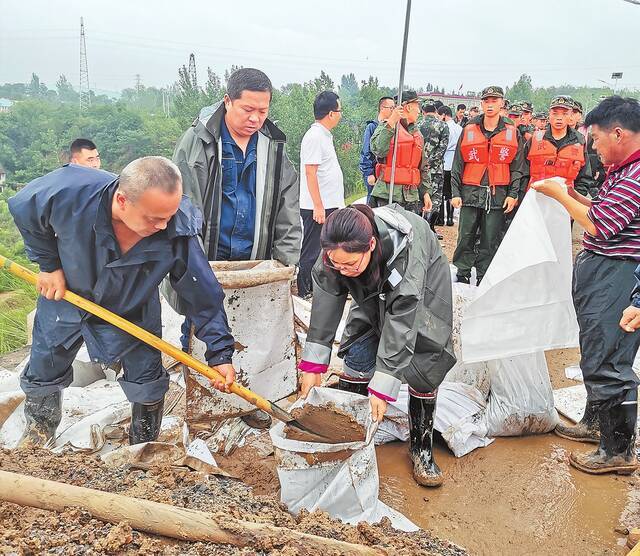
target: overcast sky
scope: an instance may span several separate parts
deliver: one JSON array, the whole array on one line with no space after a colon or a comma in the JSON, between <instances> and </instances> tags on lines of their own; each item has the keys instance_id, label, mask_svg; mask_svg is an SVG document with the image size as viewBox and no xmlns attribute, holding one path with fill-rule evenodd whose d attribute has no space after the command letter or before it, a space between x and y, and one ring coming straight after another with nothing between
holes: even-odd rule
<instances>
[{"instance_id":1,"label":"overcast sky","mask_svg":"<svg viewBox=\"0 0 640 556\"><path fill-rule=\"evenodd\" d=\"M324 68L336 81L344 73L353 72L359 80L375 74L383 85L397 86L405 11L405 0L240 0L223 2L212 0L109 0L104 2L67 0L0 0L0 83L29 81L33 71L51 88L62 72L77 87L79 76L79 21L83 15L86 29L90 84L93 89L117 91L134 85L138 73L144 85L164 86L176 80L178 69L194 51L201 82L209 65L220 75L232 64L257 67L265 71L276 85L311 80ZM451 89L478 90L489 84L511 85L523 72L531 75L535 86L568 84L601 86L600 80L610 81L611 72L625 72L619 86L640 87L640 59L639 55L640 6L617 0L413 0L405 82L420 88L429 82Z\"/></svg>"}]
</instances>

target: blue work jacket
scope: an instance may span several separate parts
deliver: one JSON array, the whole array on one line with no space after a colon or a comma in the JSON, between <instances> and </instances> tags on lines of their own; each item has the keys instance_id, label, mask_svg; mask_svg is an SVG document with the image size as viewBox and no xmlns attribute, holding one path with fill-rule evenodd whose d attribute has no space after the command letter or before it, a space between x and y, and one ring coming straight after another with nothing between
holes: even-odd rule
<instances>
[{"instance_id":1,"label":"blue work jacket","mask_svg":"<svg viewBox=\"0 0 640 556\"><path fill-rule=\"evenodd\" d=\"M165 229L141 240L123 255L115 236L111 221L112 200L118 185L118 177L110 173L77 165L66 165L31 182L9 201L9 209L23 238L28 257L45 272L63 269L68 289L151 331L160 330L160 304L158 286L167 274L195 328L195 335L207 345L206 357L210 366L231 362L234 346L223 305L224 293L207 260L197 237L202 227L201 215L184 196L180 207ZM110 346L113 335L107 337L100 333L105 327L102 321L64 301L57 302L41 299L38 310L46 331L46 342L52 346L71 346L82 334L94 358L109 362L127 346ZM125 335L132 343L139 341Z\"/></svg>"}]
</instances>

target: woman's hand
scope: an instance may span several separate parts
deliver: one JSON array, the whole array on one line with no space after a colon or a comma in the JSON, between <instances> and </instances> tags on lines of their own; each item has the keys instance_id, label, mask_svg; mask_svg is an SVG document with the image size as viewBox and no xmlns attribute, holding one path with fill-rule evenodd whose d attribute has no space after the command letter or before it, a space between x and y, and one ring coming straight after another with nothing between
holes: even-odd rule
<instances>
[{"instance_id":1,"label":"woman's hand","mask_svg":"<svg viewBox=\"0 0 640 556\"><path fill-rule=\"evenodd\" d=\"M384 400L383 400L372 394L369 398L372 414L373 419L379 422L382 421L387 409L388 403Z\"/></svg>"},{"instance_id":2,"label":"woman's hand","mask_svg":"<svg viewBox=\"0 0 640 556\"><path fill-rule=\"evenodd\" d=\"M302 372L302 375L300 385L300 398L306 398L310 390L315 386L320 386L321 384L322 374L318 373L314 373Z\"/></svg>"}]
</instances>

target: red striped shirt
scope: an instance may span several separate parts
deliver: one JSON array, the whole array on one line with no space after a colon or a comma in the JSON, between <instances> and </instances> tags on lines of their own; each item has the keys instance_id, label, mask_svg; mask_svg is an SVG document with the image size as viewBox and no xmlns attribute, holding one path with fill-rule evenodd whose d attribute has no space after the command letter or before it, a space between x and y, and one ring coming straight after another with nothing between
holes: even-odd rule
<instances>
[{"instance_id":1,"label":"red striped shirt","mask_svg":"<svg viewBox=\"0 0 640 556\"><path fill-rule=\"evenodd\" d=\"M622 163L611 168L599 192L597 198L593 200L588 216L598 231L596 236L585 233L583 237L583 245L585 249L601 255L613 258L632 259L640 262L640 151L637 151Z\"/></svg>"}]
</instances>

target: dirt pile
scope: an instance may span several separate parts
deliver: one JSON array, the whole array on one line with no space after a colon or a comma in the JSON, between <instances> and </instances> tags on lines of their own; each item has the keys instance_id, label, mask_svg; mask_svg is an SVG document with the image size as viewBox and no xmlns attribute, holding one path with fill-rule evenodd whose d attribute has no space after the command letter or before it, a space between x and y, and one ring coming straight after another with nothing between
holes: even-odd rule
<instances>
[{"instance_id":1,"label":"dirt pile","mask_svg":"<svg viewBox=\"0 0 640 556\"><path fill-rule=\"evenodd\" d=\"M305 430L287 425L284 430L285 437L293 440L309 442L317 442L333 444L357 442L364 441L366 436L365 428L352 416L339 409L332 403L320 406L316 406L308 404L300 408L294 409L291 413L294 418Z\"/></svg>"},{"instance_id":2,"label":"dirt pile","mask_svg":"<svg viewBox=\"0 0 640 556\"><path fill-rule=\"evenodd\" d=\"M290 515L275 497L254 495L251 488L234 479L210 476L180 469L156 467L145 471L128 467L109 469L96 457L79 454L54 455L46 450L32 450L0 451L0 469L32 476L214 513L222 512L230 517L256 523L264 523L343 541L375 547L388 554L433 554L452 555L465 554L462 550L425 532L405 533L395 531L387 520L378 525L360 524L354 527L342 523L321 512L303 513L296 517ZM127 523L107 524L92 518L87 512L72 507L61 513L51 512L0 502L0 554L39 554L47 552L58 554L100 554L227 555L256 554L255 547L240 548L203 542L183 542L138 532L131 529ZM259 553L283 556L293 554L284 542Z\"/></svg>"}]
</instances>

